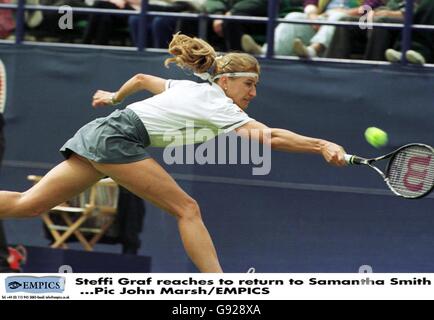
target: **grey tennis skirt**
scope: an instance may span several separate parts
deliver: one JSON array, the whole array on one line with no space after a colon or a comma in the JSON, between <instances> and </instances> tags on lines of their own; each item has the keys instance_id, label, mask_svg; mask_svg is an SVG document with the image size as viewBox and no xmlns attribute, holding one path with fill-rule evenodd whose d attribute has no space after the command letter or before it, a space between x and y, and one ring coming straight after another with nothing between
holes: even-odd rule
<instances>
[{"instance_id":1,"label":"grey tennis skirt","mask_svg":"<svg viewBox=\"0 0 434 320\"><path fill-rule=\"evenodd\" d=\"M60 151L65 158L69 158L73 152L95 162L106 163L127 163L139 161L151 157L146 149L150 143L150 139L145 127L135 112L129 109L124 109L115 111L106 117L96 119L80 128L73 137L66 142L62 147Z\"/></svg>"}]
</instances>

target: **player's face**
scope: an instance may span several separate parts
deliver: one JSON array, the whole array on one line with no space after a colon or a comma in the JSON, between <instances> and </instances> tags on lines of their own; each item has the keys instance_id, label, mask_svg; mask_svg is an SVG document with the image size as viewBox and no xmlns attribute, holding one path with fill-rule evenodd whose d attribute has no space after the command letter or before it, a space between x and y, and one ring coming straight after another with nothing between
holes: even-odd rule
<instances>
[{"instance_id":1,"label":"player's face","mask_svg":"<svg viewBox=\"0 0 434 320\"><path fill-rule=\"evenodd\" d=\"M257 93L256 88L258 81L257 77L241 77L237 78L228 78L226 83L226 87L224 87L227 96L233 100L235 104L237 104L241 109L245 110L248 106L251 101L255 98Z\"/></svg>"}]
</instances>

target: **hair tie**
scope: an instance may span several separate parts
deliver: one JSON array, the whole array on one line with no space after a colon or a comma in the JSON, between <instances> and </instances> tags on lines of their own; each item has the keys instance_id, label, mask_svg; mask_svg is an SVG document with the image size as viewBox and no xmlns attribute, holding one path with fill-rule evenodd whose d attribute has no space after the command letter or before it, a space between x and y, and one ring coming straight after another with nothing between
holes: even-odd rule
<instances>
[{"instance_id":1,"label":"hair tie","mask_svg":"<svg viewBox=\"0 0 434 320\"><path fill-rule=\"evenodd\" d=\"M204 73L194 73L194 75L202 79L202 80L212 82L212 78L213 78L210 73L206 72Z\"/></svg>"}]
</instances>

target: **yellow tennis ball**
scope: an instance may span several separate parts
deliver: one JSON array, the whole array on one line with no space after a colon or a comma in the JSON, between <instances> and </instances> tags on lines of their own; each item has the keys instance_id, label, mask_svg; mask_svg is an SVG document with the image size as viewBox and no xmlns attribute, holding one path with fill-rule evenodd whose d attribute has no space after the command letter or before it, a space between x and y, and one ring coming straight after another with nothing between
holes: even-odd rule
<instances>
[{"instance_id":1,"label":"yellow tennis ball","mask_svg":"<svg viewBox=\"0 0 434 320\"><path fill-rule=\"evenodd\" d=\"M387 145L388 141L388 134L384 131L383 130L376 127L370 127L366 129L364 134L366 139L368 143L377 148L383 147L383 146Z\"/></svg>"}]
</instances>

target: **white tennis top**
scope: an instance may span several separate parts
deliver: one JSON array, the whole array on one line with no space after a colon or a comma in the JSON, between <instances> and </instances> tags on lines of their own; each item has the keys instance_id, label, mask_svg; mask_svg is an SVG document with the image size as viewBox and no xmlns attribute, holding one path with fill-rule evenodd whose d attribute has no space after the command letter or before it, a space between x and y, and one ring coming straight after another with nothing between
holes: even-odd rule
<instances>
[{"instance_id":1,"label":"white tennis top","mask_svg":"<svg viewBox=\"0 0 434 320\"><path fill-rule=\"evenodd\" d=\"M126 106L137 114L145 126L150 138L151 146L160 147L188 144L199 143L209 140L222 133L226 133L239 127L252 120L248 115L229 98L225 94L221 87L216 84L201 83L185 80L166 80L166 91L149 98Z\"/></svg>"}]
</instances>

